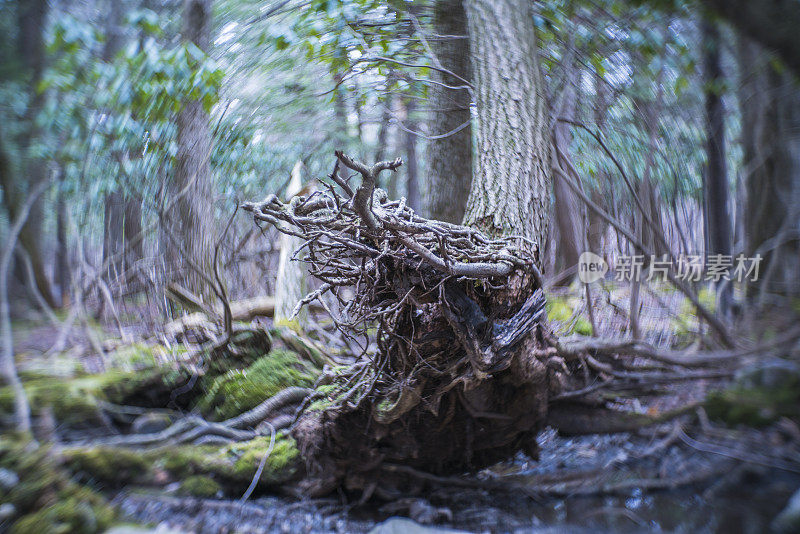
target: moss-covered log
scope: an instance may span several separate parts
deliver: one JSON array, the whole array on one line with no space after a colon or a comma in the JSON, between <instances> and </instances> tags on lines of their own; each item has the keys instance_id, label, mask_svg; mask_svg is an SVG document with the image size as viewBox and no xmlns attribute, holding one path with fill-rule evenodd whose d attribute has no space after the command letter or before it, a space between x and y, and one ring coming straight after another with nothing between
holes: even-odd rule
<instances>
[{"instance_id":1,"label":"moss-covered log","mask_svg":"<svg viewBox=\"0 0 800 534\"><path fill-rule=\"evenodd\" d=\"M196 476L209 479L219 486L219 490L230 496L240 496L254 479L260 462L269 450L270 436L262 436L249 441L222 446L214 445L183 445L153 449L137 449L114 447L74 447L65 449L61 452L65 467L73 474L99 482L105 487L115 488L130 485L162 487L171 482L184 482ZM297 480L303 472L298 450L294 440L284 432L278 432L257 486L262 490L269 488L276 489L289 482ZM190 487L198 483L200 479L189 483Z\"/></svg>"},{"instance_id":2,"label":"moss-covered log","mask_svg":"<svg viewBox=\"0 0 800 534\"><path fill-rule=\"evenodd\" d=\"M0 501L14 506L14 515L3 524L14 534L72 533L91 534L104 532L116 518L116 512L104 497L92 489L72 480L69 473L61 466L59 457L52 448L37 445L26 437L6 435L0 441L0 467L17 478L16 483L6 487L0 487Z\"/></svg>"}]
</instances>

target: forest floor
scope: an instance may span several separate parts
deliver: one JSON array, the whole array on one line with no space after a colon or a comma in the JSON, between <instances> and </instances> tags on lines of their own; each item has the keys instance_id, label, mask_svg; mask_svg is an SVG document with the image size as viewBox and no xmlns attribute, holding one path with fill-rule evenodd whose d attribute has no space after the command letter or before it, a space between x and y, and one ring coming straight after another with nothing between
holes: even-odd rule
<instances>
[{"instance_id":1,"label":"forest floor","mask_svg":"<svg viewBox=\"0 0 800 534\"><path fill-rule=\"evenodd\" d=\"M654 456L639 457L653 445L651 438L624 433L611 436L586 436L562 439L549 430L541 437L542 457L538 463L521 456L480 473L475 480L509 485L509 489L441 486L424 495L378 506L355 506L337 498L302 500L276 496L262 497L246 503L235 500L203 499L132 490L117 494L114 499L124 516L135 522L183 532L245 532L252 533L287 532L407 532L410 525L391 518L411 517L421 532L455 529L470 532L738 532L767 533L774 518L800 484L800 474L729 458L716 453L700 451L679 441ZM692 478L699 472L708 473L703 482L652 491L645 487L653 472ZM567 472L578 478L591 473L584 487L560 491L550 487L540 493L547 475L563 478ZM618 484L620 489L597 493L598 484Z\"/></svg>"},{"instance_id":2,"label":"forest floor","mask_svg":"<svg viewBox=\"0 0 800 534\"><path fill-rule=\"evenodd\" d=\"M144 479L113 472L103 473L104 463L83 461L69 476L101 493L117 510L116 522L146 526L160 532L404 532L448 529L501 532L764 532L776 526L775 519L800 486L800 431L795 420L768 406L756 405L754 413L739 413L726 404L707 417L709 392L731 389L719 380L701 380L670 385L657 396L625 400L628 410L655 415L691 403L705 403L695 413L644 430L606 435L560 436L550 428L539 434L540 456L538 462L521 454L468 477L422 477L419 492L406 498L360 504L357 496L341 494L321 499L306 499L287 494L280 481L260 487L247 502L239 498L255 472L256 460L235 485L200 495L186 492L181 478L169 478L158 468ZM115 329L92 322L74 333L69 350L41 358L57 339L56 328L32 314L14 325L18 362L24 380L40 380L43 373L55 376L72 374L76 357L83 369L79 376L99 377L96 358L81 350L93 335L105 341L119 334ZM689 341L700 322L685 312L682 300L673 293L660 293L644 303L643 325L650 340L672 346ZM551 294L548 314L563 336L588 329L585 297L567 289ZM605 332L625 330L624 291L594 295L595 327ZM99 423L76 428L56 420L51 430L65 446L77 440L103 438L120 434ZM133 320L124 326L133 339L149 327ZM57 400L53 406L57 419L61 418ZM236 453L241 461L250 453ZM227 476L214 471L211 478ZM76 386L82 395L85 386Z\"/></svg>"}]
</instances>

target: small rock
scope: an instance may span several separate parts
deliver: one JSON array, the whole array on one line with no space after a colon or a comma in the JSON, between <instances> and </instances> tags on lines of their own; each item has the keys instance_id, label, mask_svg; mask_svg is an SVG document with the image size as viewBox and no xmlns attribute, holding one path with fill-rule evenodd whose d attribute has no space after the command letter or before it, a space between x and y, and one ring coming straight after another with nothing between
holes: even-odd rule
<instances>
[{"instance_id":1,"label":"small rock","mask_svg":"<svg viewBox=\"0 0 800 534\"><path fill-rule=\"evenodd\" d=\"M132 432L137 433L142 433L146 434L159 432L166 429L172 424L172 420L170 416L166 414L158 413L146 413L136 418L133 422L131 428Z\"/></svg>"},{"instance_id":2,"label":"small rock","mask_svg":"<svg viewBox=\"0 0 800 534\"><path fill-rule=\"evenodd\" d=\"M0 488L4 491L9 491L15 487L19 482L19 476L14 472L5 468L0 468Z\"/></svg>"},{"instance_id":3,"label":"small rock","mask_svg":"<svg viewBox=\"0 0 800 534\"><path fill-rule=\"evenodd\" d=\"M798 489L789 500L786 506L773 521L772 526L773 530L779 533L789 533L800 532L800 489Z\"/></svg>"},{"instance_id":4,"label":"small rock","mask_svg":"<svg viewBox=\"0 0 800 534\"><path fill-rule=\"evenodd\" d=\"M3 503L0 507L0 522L2 522L12 518L16 515L16 510L15 506L11 503Z\"/></svg>"},{"instance_id":5,"label":"small rock","mask_svg":"<svg viewBox=\"0 0 800 534\"><path fill-rule=\"evenodd\" d=\"M183 531L175 530L163 524L160 524L154 529L123 525L113 527L106 531L105 534L185 534Z\"/></svg>"},{"instance_id":6,"label":"small rock","mask_svg":"<svg viewBox=\"0 0 800 534\"><path fill-rule=\"evenodd\" d=\"M410 498L406 498L389 503L381 507L381 511L386 513L406 515L416 522L426 525L453 520L452 511L445 507L437 507L430 504L426 501L422 499Z\"/></svg>"},{"instance_id":7,"label":"small rock","mask_svg":"<svg viewBox=\"0 0 800 534\"><path fill-rule=\"evenodd\" d=\"M464 531L427 526L422 525L410 519L401 517L393 517L375 526L368 534L461 534L466 532Z\"/></svg>"}]
</instances>

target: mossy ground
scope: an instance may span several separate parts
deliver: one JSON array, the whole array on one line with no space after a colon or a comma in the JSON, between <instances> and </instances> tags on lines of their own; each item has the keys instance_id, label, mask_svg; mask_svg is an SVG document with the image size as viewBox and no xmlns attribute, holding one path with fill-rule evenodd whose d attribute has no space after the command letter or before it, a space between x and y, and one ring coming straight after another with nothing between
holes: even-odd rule
<instances>
[{"instance_id":1,"label":"mossy ground","mask_svg":"<svg viewBox=\"0 0 800 534\"><path fill-rule=\"evenodd\" d=\"M270 444L270 436L225 446L183 445L155 450L138 450L115 448L64 448L55 453L50 448L29 446L25 439L0 438L0 465L19 474L21 482L6 494L0 493L0 501L13 503L17 511L11 532L26 533L91 533L104 531L115 520L115 512L102 495L96 492L133 485L160 489L173 482L180 482L178 493L202 497L240 496L251 482ZM186 384L192 373L180 362L186 350L139 343L118 348L107 357L108 371L91 375L82 373L79 367L60 367L52 375L44 365L20 374L35 417L50 409L58 424L74 428L97 427L102 424L101 407L103 401L163 409L173 390ZM239 333L234 341L236 355L208 355L215 362L187 396L185 406L190 409L199 402L211 416L222 419L233 416L253 407L288 386L311 386L319 373L316 363L323 358L313 343L304 343L302 336L282 327L271 334L265 331ZM259 490L274 488L297 478L302 466L298 449L293 439L282 431L277 437L260 479ZM13 397L9 387L0 389L0 417L10 417L13 411ZM297 349L278 348L270 351L272 335L290 341Z\"/></svg>"},{"instance_id":2,"label":"mossy ground","mask_svg":"<svg viewBox=\"0 0 800 534\"><path fill-rule=\"evenodd\" d=\"M697 332L700 328L700 319L698 318L696 309L692 303L687 298L682 302L678 316L672 319L672 327L676 338L680 341L688 341L696 337ZM713 314L716 310L716 293L711 289L704 287L698 291L697 296L700 303Z\"/></svg>"},{"instance_id":3,"label":"mossy ground","mask_svg":"<svg viewBox=\"0 0 800 534\"><path fill-rule=\"evenodd\" d=\"M118 487L130 484L148 486L161 486L170 481L186 482L194 477L205 477L219 485L219 489L227 490L232 494L239 494L250 484L257 470L258 465L269 447L270 437L266 436L221 447L213 445L183 445L161 449L136 451L128 449L99 447L70 449L63 452L65 466L75 475L96 481L106 487ZM260 481L261 488L279 485L295 478L300 466L300 457L294 440L284 433L278 433L274 446L266 462ZM196 479L189 486L194 487L199 483Z\"/></svg>"},{"instance_id":4,"label":"mossy ground","mask_svg":"<svg viewBox=\"0 0 800 534\"><path fill-rule=\"evenodd\" d=\"M64 533L91 534L105 531L115 520L116 512L104 497L87 487L74 482L67 471L63 469L50 448L36 445L24 437L6 436L0 440L0 466L17 474L19 482L7 492L0 491L0 501L13 504L16 509L16 515L9 531L15 534L59 534Z\"/></svg>"},{"instance_id":5,"label":"mossy ground","mask_svg":"<svg viewBox=\"0 0 800 534\"><path fill-rule=\"evenodd\" d=\"M286 387L295 386L310 387L317 376L317 369L298 358L297 354L285 349L274 349L267 355L261 358L245 369L234 369L212 380L206 380L208 391L198 405L201 411L208 416L221 420L233 417L253 408L268 398L276 394Z\"/></svg>"},{"instance_id":6,"label":"mossy ground","mask_svg":"<svg viewBox=\"0 0 800 534\"><path fill-rule=\"evenodd\" d=\"M750 387L744 387L737 385L727 389L712 392L708 396L705 404L707 412L710 418L721 421L731 426L744 425L756 427L763 427L776 421L782 417L787 417L800 424L800 384L786 385L776 388L762 386Z\"/></svg>"},{"instance_id":7,"label":"mossy ground","mask_svg":"<svg viewBox=\"0 0 800 534\"><path fill-rule=\"evenodd\" d=\"M560 327L558 333L562 335L569 335L574 333L586 336L589 336L593 334L591 323L581 315L576 315L575 310L579 306L577 299L564 296L548 296L546 307L548 321L557 323Z\"/></svg>"},{"instance_id":8,"label":"mossy ground","mask_svg":"<svg viewBox=\"0 0 800 534\"><path fill-rule=\"evenodd\" d=\"M222 491L221 485L212 478L207 476L197 475L189 477L182 482L179 490L181 494L204 498L210 498L219 495Z\"/></svg>"}]
</instances>

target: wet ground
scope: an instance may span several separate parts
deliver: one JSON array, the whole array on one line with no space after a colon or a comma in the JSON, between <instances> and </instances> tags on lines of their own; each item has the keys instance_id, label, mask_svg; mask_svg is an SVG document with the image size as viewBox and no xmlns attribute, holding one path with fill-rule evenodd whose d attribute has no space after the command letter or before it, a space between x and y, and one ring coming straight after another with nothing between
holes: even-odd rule
<instances>
[{"instance_id":1,"label":"wet ground","mask_svg":"<svg viewBox=\"0 0 800 534\"><path fill-rule=\"evenodd\" d=\"M440 486L421 496L396 502L357 507L340 498L300 501L284 497L266 496L242 504L237 501L187 498L142 492L125 492L115 498L122 511L130 520L168 530L203 533L340 532L411 532L410 528L451 529L474 532L592 532L769 533L771 523L800 485L800 464L718 446L714 453L696 449L702 443L686 436L691 446L666 431L663 440L626 434L565 439L547 431L541 436L542 456L538 463L522 456L479 474L472 480L490 483L493 488ZM390 517L409 516L418 523L400 523ZM764 446L775 436L763 433Z\"/></svg>"}]
</instances>

